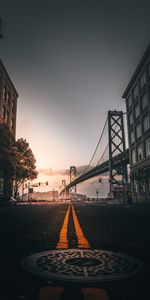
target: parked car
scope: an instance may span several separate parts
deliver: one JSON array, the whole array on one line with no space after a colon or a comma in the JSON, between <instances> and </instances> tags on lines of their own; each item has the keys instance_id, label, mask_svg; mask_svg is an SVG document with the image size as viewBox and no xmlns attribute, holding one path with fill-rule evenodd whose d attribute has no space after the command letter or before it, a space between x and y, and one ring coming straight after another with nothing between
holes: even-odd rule
<instances>
[{"instance_id":1,"label":"parked car","mask_svg":"<svg viewBox=\"0 0 150 300\"><path fill-rule=\"evenodd\" d=\"M17 201L14 197L12 197L11 195L10 200L11 205L16 205Z\"/></svg>"}]
</instances>

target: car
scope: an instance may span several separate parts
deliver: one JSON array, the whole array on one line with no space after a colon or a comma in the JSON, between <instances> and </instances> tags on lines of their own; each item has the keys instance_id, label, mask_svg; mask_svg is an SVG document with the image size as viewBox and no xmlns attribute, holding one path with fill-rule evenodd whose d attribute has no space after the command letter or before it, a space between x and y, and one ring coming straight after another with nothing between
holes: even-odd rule
<instances>
[{"instance_id":1,"label":"car","mask_svg":"<svg viewBox=\"0 0 150 300\"><path fill-rule=\"evenodd\" d=\"M14 197L12 197L11 195L10 200L11 205L16 205L17 201Z\"/></svg>"}]
</instances>

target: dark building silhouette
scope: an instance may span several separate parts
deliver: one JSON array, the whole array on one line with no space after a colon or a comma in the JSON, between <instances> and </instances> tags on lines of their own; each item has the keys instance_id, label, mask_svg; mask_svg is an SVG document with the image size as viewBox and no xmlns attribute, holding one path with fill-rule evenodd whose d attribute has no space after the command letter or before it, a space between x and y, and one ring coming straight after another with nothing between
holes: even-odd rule
<instances>
[{"instance_id":1,"label":"dark building silhouette","mask_svg":"<svg viewBox=\"0 0 150 300\"><path fill-rule=\"evenodd\" d=\"M6 70L1 60L0 61L0 124L5 123L7 124L10 130L14 136L15 138L16 130L16 120L17 106L17 102L18 94ZM3 175L0 169L0 196L4 195L3 194Z\"/></svg>"},{"instance_id":2,"label":"dark building silhouette","mask_svg":"<svg viewBox=\"0 0 150 300\"><path fill-rule=\"evenodd\" d=\"M144 54L139 64L128 85L122 97L126 99L127 121L128 130L129 148L130 167L130 171L132 194L133 202L150 202L150 44Z\"/></svg>"},{"instance_id":3,"label":"dark building silhouette","mask_svg":"<svg viewBox=\"0 0 150 300\"><path fill-rule=\"evenodd\" d=\"M2 123L6 123L9 125L8 126L15 137L16 131L16 118L17 106L17 102L18 94L6 70L1 60L0 61L0 124Z\"/></svg>"}]
</instances>

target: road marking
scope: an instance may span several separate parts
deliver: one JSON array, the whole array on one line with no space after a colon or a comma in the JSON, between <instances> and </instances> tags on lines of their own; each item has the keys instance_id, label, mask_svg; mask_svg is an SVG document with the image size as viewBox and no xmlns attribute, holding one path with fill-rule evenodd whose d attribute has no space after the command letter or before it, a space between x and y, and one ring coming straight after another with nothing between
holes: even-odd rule
<instances>
[{"instance_id":1,"label":"road marking","mask_svg":"<svg viewBox=\"0 0 150 300\"><path fill-rule=\"evenodd\" d=\"M82 291L84 295L84 300L109 300L108 296L105 290L104 289L92 288L86 288L82 289Z\"/></svg>"},{"instance_id":2,"label":"road marking","mask_svg":"<svg viewBox=\"0 0 150 300\"><path fill-rule=\"evenodd\" d=\"M60 296L61 298L63 291L64 293L64 288L58 287L51 287L47 286L47 287L40 288L39 294L38 296L38 300L60 300Z\"/></svg>"},{"instance_id":3,"label":"road marking","mask_svg":"<svg viewBox=\"0 0 150 300\"><path fill-rule=\"evenodd\" d=\"M38 300L60 300L66 288L60 287L47 286L47 287L40 288L38 296ZM84 300L109 300L109 298L105 290L104 289L94 288L82 288L81 291L83 295ZM78 243L78 248L91 248L91 247L88 241L85 237L78 220L74 207L72 205L72 213L74 225ZM58 249L64 249L69 248L68 244L68 240L67 236L69 219L70 211L70 204L66 213L59 237L59 240L56 247Z\"/></svg>"},{"instance_id":4,"label":"road marking","mask_svg":"<svg viewBox=\"0 0 150 300\"><path fill-rule=\"evenodd\" d=\"M68 247L68 240L67 236L68 226L69 219L70 209L70 204L66 213L65 217L60 233L59 240L56 247L58 249L67 249Z\"/></svg>"},{"instance_id":5,"label":"road marking","mask_svg":"<svg viewBox=\"0 0 150 300\"><path fill-rule=\"evenodd\" d=\"M82 230L77 217L74 207L72 205L72 212L74 224L76 234L78 243L78 248L91 248L91 247L88 241L85 237Z\"/></svg>"}]
</instances>

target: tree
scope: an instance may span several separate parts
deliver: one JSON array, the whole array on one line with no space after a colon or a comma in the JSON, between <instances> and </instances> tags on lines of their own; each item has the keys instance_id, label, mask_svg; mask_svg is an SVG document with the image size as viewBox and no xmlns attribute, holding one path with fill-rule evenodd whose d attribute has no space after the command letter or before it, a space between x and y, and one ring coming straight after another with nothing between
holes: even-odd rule
<instances>
[{"instance_id":1,"label":"tree","mask_svg":"<svg viewBox=\"0 0 150 300\"><path fill-rule=\"evenodd\" d=\"M35 158L31 149L29 146L29 144L26 140L26 139L21 138L16 141L16 166L14 180L15 178L15 198L17 194L19 186L23 184L26 180L32 180L37 177L37 173L35 164L36 162Z\"/></svg>"},{"instance_id":2,"label":"tree","mask_svg":"<svg viewBox=\"0 0 150 300\"><path fill-rule=\"evenodd\" d=\"M0 127L0 170L4 179L4 188L3 193L8 199L10 192L10 183L14 175L15 169L15 145L15 140L7 125L8 124L1 124Z\"/></svg>"},{"instance_id":3,"label":"tree","mask_svg":"<svg viewBox=\"0 0 150 300\"><path fill-rule=\"evenodd\" d=\"M3 191L4 197L9 198L12 192L12 182L15 181L15 198L17 194L19 186L26 180L32 180L37 177L37 173L35 164L36 162L34 155L26 140L21 138L16 141L9 128L6 124L1 124L0 127L0 174L1 172L4 180L4 189Z\"/></svg>"}]
</instances>

